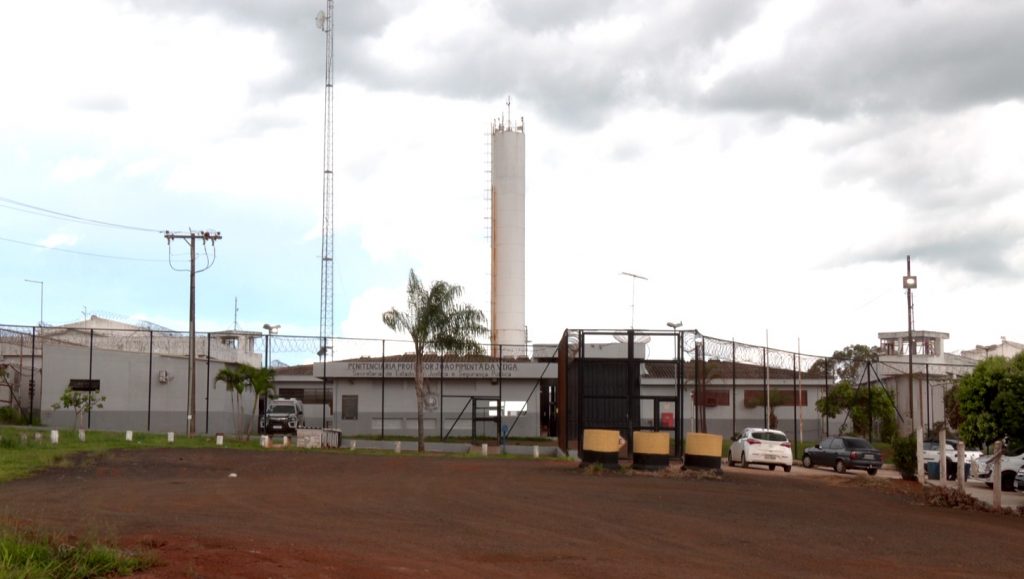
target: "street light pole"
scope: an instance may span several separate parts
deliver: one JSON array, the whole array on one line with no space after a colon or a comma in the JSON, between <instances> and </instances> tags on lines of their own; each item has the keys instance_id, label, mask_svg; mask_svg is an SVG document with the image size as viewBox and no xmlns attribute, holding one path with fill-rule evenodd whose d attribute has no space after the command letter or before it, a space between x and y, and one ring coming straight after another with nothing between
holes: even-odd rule
<instances>
[{"instance_id":1,"label":"street light pole","mask_svg":"<svg viewBox=\"0 0 1024 579\"><path fill-rule=\"evenodd\" d=\"M633 329L635 322L635 283L637 279L648 281L648 278L641 275L636 274L627 272L620 272L620 275L628 276L632 278L632 290L631 313L631 323L630 328Z\"/></svg>"},{"instance_id":2,"label":"street light pole","mask_svg":"<svg viewBox=\"0 0 1024 579\"><path fill-rule=\"evenodd\" d=\"M44 282L35 280L25 279L25 282L38 284L40 288L40 310L39 325L41 328L44 324L43 310L44 296Z\"/></svg>"}]
</instances>

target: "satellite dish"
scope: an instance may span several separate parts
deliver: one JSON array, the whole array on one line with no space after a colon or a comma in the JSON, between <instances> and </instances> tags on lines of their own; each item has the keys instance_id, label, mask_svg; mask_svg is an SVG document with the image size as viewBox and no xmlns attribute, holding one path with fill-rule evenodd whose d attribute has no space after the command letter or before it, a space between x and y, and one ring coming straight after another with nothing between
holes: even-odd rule
<instances>
[{"instance_id":1,"label":"satellite dish","mask_svg":"<svg viewBox=\"0 0 1024 579\"><path fill-rule=\"evenodd\" d=\"M316 21L317 27L323 31L326 31L326 25L327 17L323 11L319 11L316 17Z\"/></svg>"},{"instance_id":2,"label":"satellite dish","mask_svg":"<svg viewBox=\"0 0 1024 579\"><path fill-rule=\"evenodd\" d=\"M434 394L430 393L425 395L424 399L424 403L425 409L430 410L436 410L438 405L438 397Z\"/></svg>"}]
</instances>

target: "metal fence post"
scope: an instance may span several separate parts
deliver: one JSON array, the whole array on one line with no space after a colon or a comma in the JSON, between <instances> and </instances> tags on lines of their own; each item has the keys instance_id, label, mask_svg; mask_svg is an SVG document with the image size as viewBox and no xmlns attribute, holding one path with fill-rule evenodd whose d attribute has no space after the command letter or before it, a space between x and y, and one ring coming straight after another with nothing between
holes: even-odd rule
<instances>
[{"instance_id":1,"label":"metal fence post","mask_svg":"<svg viewBox=\"0 0 1024 579\"><path fill-rule=\"evenodd\" d=\"M36 340L36 327L32 327L31 352L31 360L29 384L29 426L34 425L34 405L35 383L35 362Z\"/></svg>"},{"instance_id":2,"label":"metal fence post","mask_svg":"<svg viewBox=\"0 0 1024 579\"><path fill-rule=\"evenodd\" d=\"M385 368L386 346L386 340L382 340L381 371L381 431L380 436L382 441L384 439L385 419L385 397L386 373Z\"/></svg>"},{"instance_id":3,"label":"metal fence post","mask_svg":"<svg viewBox=\"0 0 1024 579\"><path fill-rule=\"evenodd\" d=\"M89 354L89 361L88 378L90 382L90 389L93 375L93 361L94 339L94 329L90 329ZM87 415L87 427L91 429L91 414L92 404L89 404ZM91 389L88 394L91 401L94 392Z\"/></svg>"},{"instance_id":4,"label":"metal fence post","mask_svg":"<svg viewBox=\"0 0 1024 579\"><path fill-rule=\"evenodd\" d=\"M211 359L212 355L211 348L211 334L207 332L206 368L206 385L205 408L205 433L209 435L210 394L211 374ZM268 342L268 355L269 353L269 340ZM268 356L268 369L269 367L269 354Z\"/></svg>"},{"instance_id":5,"label":"metal fence post","mask_svg":"<svg viewBox=\"0 0 1024 579\"><path fill-rule=\"evenodd\" d=\"M737 434L736 421L736 406L737 402L736 395L736 343L734 339L732 341L732 354L731 358L732 372L732 392L731 396L732 418L732 428L731 435Z\"/></svg>"},{"instance_id":6,"label":"metal fence post","mask_svg":"<svg viewBox=\"0 0 1024 579\"><path fill-rule=\"evenodd\" d=\"M149 370L147 400L147 426L146 428L147 432L151 430L151 417L152 395L153 365L153 330L149 330Z\"/></svg>"}]
</instances>

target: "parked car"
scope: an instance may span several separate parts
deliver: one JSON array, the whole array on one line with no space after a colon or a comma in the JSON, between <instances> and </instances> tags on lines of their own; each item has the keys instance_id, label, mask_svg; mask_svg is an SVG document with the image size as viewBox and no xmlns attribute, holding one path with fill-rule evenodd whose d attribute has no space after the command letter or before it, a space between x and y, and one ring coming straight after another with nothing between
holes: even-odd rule
<instances>
[{"instance_id":1,"label":"parked car","mask_svg":"<svg viewBox=\"0 0 1024 579\"><path fill-rule=\"evenodd\" d=\"M1004 453L1001 460L1001 471L1000 478L1002 491L1014 491L1015 479L1018 471L1024 464L1024 447L1013 449ZM994 487L992 455L984 455L975 460L971 473L973 478L985 483L990 488Z\"/></svg>"},{"instance_id":2,"label":"parked car","mask_svg":"<svg viewBox=\"0 0 1024 579\"><path fill-rule=\"evenodd\" d=\"M771 471L778 466L782 466L785 472L790 472L792 465L792 451L791 444L783 431L761 428L745 428L742 433L733 436L727 459L728 465L733 466L738 463L745 468L752 464L767 465Z\"/></svg>"},{"instance_id":3,"label":"parked car","mask_svg":"<svg viewBox=\"0 0 1024 579\"><path fill-rule=\"evenodd\" d=\"M874 476L882 465L881 451L875 448L866 440L862 438L849 436L835 436L826 438L812 448L805 449L802 462L805 467L824 466L832 467L836 472L843 473L850 469L859 469L866 470L868 474Z\"/></svg>"},{"instance_id":4,"label":"parked car","mask_svg":"<svg viewBox=\"0 0 1024 579\"><path fill-rule=\"evenodd\" d=\"M1024 465L1018 471L1015 480L1016 491L1024 491Z\"/></svg>"},{"instance_id":5,"label":"parked car","mask_svg":"<svg viewBox=\"0 0 1024 579\"><path fill-rule=\"evenodd\" d=\"M304 426L304 413L302 401L292 398L272 399L268 404L265 412L260 421L260 431L270 435L278 433L287 434L295 434L298 427Z\"/></svg>"},{"instance_id":6,"label":"parked car","mask_svg":"<svg viewBox=\"0 0 1024 579\"><path fill-rule=\"evenodd\" d=\"M956 479L956 471L957 455L955 447L956 441L951 441L947 439L945 452L945 456L947 467L947 476L950 481ZM935 440L925 440L922 444L923 451L922 455L925 463L939 462L939 441ZM969 466L973 464L976 459L982 455L981 451L976 449L965 449L965 466Z\"/></svg>"}]
</instances>

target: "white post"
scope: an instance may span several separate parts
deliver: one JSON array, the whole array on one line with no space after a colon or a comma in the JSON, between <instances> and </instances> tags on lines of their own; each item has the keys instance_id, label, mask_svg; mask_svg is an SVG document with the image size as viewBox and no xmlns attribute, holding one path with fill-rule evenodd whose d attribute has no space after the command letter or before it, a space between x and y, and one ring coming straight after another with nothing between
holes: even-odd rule
<instances>
[{"instance_id":1,"label":"white post","mask_svg":"<svg viewBox=\"0 0 1024 579\"><path fill-rule=\"evenodd\" d=\"M129 442L133 441L133 431L129 430L127 430L125 435L126 437L126 441L130 441Z\"/></svg>"},{"instance_id":2,"label":"white post","mask_svg":"<svg viewBox=\"0 0 1024 579\"><path fill-rule=\"evenodd\" d=\"M533 457L535 458L539 458L539 446L534 444L533 449Z\"/></svg>"},{"instance_id":3,"label":"white post","mask_svg":"<svg viewBox=\"0 0 1024 579\"><path fill-rule=\"evenodd\" d=\"M85 442L86 440L86 434L84 429L79 429L78 432L78 438L80 442Z\"/></svg>"},{"instance_id":4,"label":"white post","mask_svg":"<svg viewBox=\"0 0 1024 579\"><path fill-rule=\"evenodd\" d=\"M286 448L290 446L290 437L286 434L283 438L283 447L287 447Z\"/></svg>"},{"instance_id":5,"label":"white post","mask_svg":"<svg viewBox=\"0 0 1024 579\"><path fill-rule=\"evenodd\" d=\"M52 444L58 444L59 442L59 431L57 430L51 430L50 435L50 439Z\"/></svg>"},{"instance_id":6,"label":"white post","mask_svg":"<svg viewBox=\"0 0 1024 579\"><path fill-rule=\"evenodd\" d=\"M357 441L354 439L350 441L350 451L355 451L357 446Z\"/></svg>"},{"instance_id":7,"label":"white post","mask_svg":"<svg viewBox=\"0 0 1024 579\"><path fill-rule=\"evenodd\" d=\"M173 443L174 441L174 432L168 432L167 435L167 442L169 443Z\"/></svg>"},{"instance_id":8,"label":"white post","mask_svg":"<svg viewBox=\"0 0 1024 579\"><path fill-rule=\"evenodd\" d=\"M946 445L946 433L944 427L939 434L939 453L938 457L939 463L940 481L944 483L947 479Z\"/></svg>"},{"instance_id":9,"label":"white post","mask_svg":"<svg viewBox=\"0 0 1024 579\"><path fill-rule=\"evenodd\" d=\"M1001 441L995 442L995 452L991 475L993 483L993 505L996 510L1001 510L1001 494L1002 478L1001 467L1003 446Z\"/></svg>"},{"instance_id":10,"label":"white post","mask_svg":"<svg viewBox=\"0 0 1024 579\"><path fill-rule=\"evenodd\" d=\"M917 476L919 481L924 485L927 481L925 473L923 455L923 429L918 426L916 433L916 445L917 467Z\"/></svg>"},{"instance_id":11,"label":"white post","mask_svg":"<svg viewBox=\"0 0 1024 579\"><path fill-rule=\"evenodd\" d=\"M270 443L269 436L267 435L261 435L260 438L260 445L262 448L266 448L270 447Z\"/></svg>"},{"instance_id":12,"label":"white post","mask_svg":"<svg viewBox=\"0 0 1024 579\"><path fill-rule=\"evenodd\" d=\"M960 491L964 491L965 479L965 446L963 441L957 441L957 483Z\"/></svg>"},{"instance_id":13,"label":"white post","mask_svg":"<svg viewBox=\"0 0 1024 579\"><path fill-rule=\"evenodd\" d=\"M396 441L394 447L395 454L396 453L401 453L401 441Z\"/></svg>"},{"instance_id":14,"label":"white post","mask_svg":"<svg viewBox=\"0 0 1024 579\"><path fill-rule=\"evenodd\" d=\"M216 445L219 446L223 446L224 440L224 435L220 433L216 434Z\"/></svg>"},{"instance_id":15,"label":"white post","mask_svg":"<svg viewBox=\"0 0 1024 579\"><path fill-rule=\"evenodd\" d=\"M482 445L481 443L481 452L482 456L487 457L488 455L488 445L487 443L483 443Z\"/></svg>"}]
</instances>

